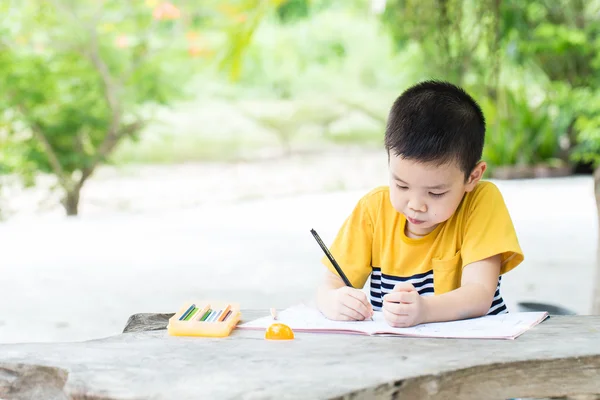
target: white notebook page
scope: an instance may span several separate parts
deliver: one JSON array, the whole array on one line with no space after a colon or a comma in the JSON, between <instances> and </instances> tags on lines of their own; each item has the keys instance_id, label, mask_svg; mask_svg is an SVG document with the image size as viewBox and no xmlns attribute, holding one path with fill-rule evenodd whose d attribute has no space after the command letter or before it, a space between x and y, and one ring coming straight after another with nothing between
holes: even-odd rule
<instances>
[{"instance_id":1,"label":"white notebook page","mask_svg":"<svg viewBox=\"0 0 600 400\"><path fill-rule=\"evenodd\" d=\"M437 323L424 324L407 328L393 328L385 320L382 312L375 312L374 321L335 321L327 319L316 309L303 305L298 305L279 312L276 321L270 316L260 318L240 325L238 329L265 329L274 322L280 322L287 325L295 331L302 332L356 333L369 335L380 334L425 337L456 338L513 339L547 318L548 314L544 312L511 313L487 316L465 320Z\"/></svg>"}]
</instances>

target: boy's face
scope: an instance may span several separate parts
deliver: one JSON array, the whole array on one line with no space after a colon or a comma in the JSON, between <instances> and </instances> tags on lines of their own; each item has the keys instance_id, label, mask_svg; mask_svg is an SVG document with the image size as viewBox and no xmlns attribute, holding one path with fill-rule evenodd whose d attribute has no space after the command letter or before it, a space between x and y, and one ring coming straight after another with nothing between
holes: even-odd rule
<instances>
[{"instance_id":1,"label":"boy's face","mask_svg":"<svg viewBox=\"0 0 600 400\"><path fill-rule=\"evenodd\" d=\"M466 192L473 190L486 168L485 163L481 162L475 168L466 181L464 173L455 162L439 166L406 159L390 154L389 168L390 172L390 199L395 209L406 216L408 229L417 234L425 234L431 232L439 224L450 218L456 210Z\"/></svg>"}]
</instances>

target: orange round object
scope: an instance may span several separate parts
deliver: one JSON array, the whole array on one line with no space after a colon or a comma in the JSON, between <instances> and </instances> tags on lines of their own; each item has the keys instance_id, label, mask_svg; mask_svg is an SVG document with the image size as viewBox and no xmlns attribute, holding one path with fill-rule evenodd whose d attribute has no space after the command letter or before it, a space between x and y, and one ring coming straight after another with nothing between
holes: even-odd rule
<instances>
[{"instance_id":1,"label":"orange round object","mask_svg":"<svg viewBox=\"0 0 600 400\"><path fill-rule=\"evenodd\" d=\"M272 323L266 330L265 335L265 339L272 340L290 340L294 339L294 333L292 329L288 326L282 323Z\"/></svg>"}]
</instances>

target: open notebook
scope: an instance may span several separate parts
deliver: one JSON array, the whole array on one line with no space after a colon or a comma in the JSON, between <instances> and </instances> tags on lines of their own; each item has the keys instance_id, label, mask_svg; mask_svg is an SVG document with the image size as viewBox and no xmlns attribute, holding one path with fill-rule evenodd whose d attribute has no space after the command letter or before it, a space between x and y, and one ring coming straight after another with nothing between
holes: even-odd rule
<instances>
[{"instance_id":1,"label":"open notebook","mask_svg":"<svg viewBox=\"0 0 600 400\"><path fill-rule=\"evenodd\" d=\"M374 321L333 321L326 318L316 309L305 305L297 305L279 312L275 322L271 316L261 318L239 325L238 329L256 329L263 330L273 323L278 322L284 323L295 331L303 332L343 333L348 334L383 335L440 338L502 339L515 339L529 329L540 323L548 317L548 312L527 312L493 315L458 321L424 324L407 328L392 328L385 320L382 312L375 312Z\"/></svg>"}]
</instances>

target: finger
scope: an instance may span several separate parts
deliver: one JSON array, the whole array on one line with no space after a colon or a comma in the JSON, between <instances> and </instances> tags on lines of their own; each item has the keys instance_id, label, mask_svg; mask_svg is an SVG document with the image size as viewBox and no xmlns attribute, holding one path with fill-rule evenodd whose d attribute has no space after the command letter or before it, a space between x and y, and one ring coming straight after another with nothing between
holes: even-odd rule
<instances>
[{"instance_id":1,"label":"finger","mask_svg":"<svg viewBox=\"0 0 600 400\"><path fill-rule=\"evenodd\" d=\"M391 292L383 296L383 299L384 301L400 303L401 301L402 296L400 296L406 292Z\"/></svg>"},{"instance_id":2,"label":"finger","mask_svg":"<svg viewBox=\"0 0 600 400\"><path fill-rule=\"evenodd\" d=\"M365 317L360 313L354 309L345 305L346 304L342 304L341 307L340 314L347 317L350 320L356 320L360 321L365 319Z\"/></svg>"},{"instance_id":3,"label":"finger","mask_svg":"<svg viewBox=\"0 0 600 400\"><path fill-rule=\"evenodd\" d=\"M370 302L367 297L365 293L359 290L354 289L347 292L350 296L362 303L366 309L369 315L364 316L368 317L372 316L373 312L372 304Z\"/></svg>"},{"instance_id":4,"label":"finger","mask_svg":"<svg viewBox=\"0 0 600 400\"><path fill-rule=\"evenodd\" d=\"M395 327L403 327L407 326L407 324L409 317L407 316L400 316L392 313L388 310L384 309L384 316L389 325Z\"/></svg>"},{"instance_id":5,"label":"finger","mask_svg":"<svg viewBox=\"0 0 600 400\"><path fill-rule=\"evenodd\" d=\"M347 296L342 302L344 305L356 311L361 314L364 318L370 318L371 316L371 312L369 309L369 307L359 300L353 297L349 296Z\"/></svg>"},{"instance_id":6,"label":"finger","mask_svg":"<svg viewBox=\"0 0 600 400\"><path fill-rule=\"evenodd\" d=\"M384 302L384 309L388 311L389 313L400 316L403 315L410 315L411 309L412 307L409 305L401 303L396 303Z\"/></svg>"},{"instance_id":7,"label":"finger","mask_svg":"<svg viewBox=\"0 0 600 400\"><path fill-rule=\"evenodd\" d=\"M343 314L339 314L336 318L337 321L356 321L356 319L355 319Z\"/></svg>"},{"instance_id":8,"label":"finger","mask_svg":"<svg viewBox=\"0 0 600 400\"><path fill-rule=\"evenodd\" d=\"M350 290L348 290L347 293L354 298L360 301L366 305L370 304L369 303L367 299L366 294L360 290L354 289Z\"/></svg>"},{"instance_id":9,"label":"finger","mask_svg":"<svg viewBox=\"0 0 600 400\"><path fill-rule=\"evenodd\" d=\"M399 292L398 294L399 302L404 303L409 303L407 304L413 303L416 301L416 297L419 293L412 291L414 292Z\"/></svg>"},{"instance_id":10,"label":"finger","mask_svg":"<svg viewBox=\"0 0 600 400\"><path fill-rule=\"evenodd\" d=\"M409 292L414 291L416 290L412 284L407 282L398 282L394 287L393 291L396 292Z\"/></svg>"},{"instance_id":11,"label":"finger","mask_svg":"<svg viewBox=\"0 0 600 400\"><path fill-rule=\"evenodd\" d=\"M401 303L414 303L419 293L415 291L407 292L404 291L400 292L395 291L387 294L383 297L384 301L394 302Z\"/></svg>"}]
</instances>

